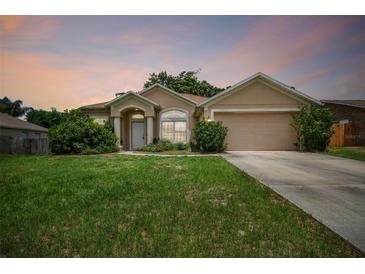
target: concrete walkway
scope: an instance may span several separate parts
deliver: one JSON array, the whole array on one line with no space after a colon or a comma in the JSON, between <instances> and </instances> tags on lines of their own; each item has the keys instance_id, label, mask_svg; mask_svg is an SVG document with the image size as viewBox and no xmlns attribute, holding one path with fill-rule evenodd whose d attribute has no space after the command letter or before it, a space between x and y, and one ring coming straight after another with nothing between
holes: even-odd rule
<instances>
[{"instance_id":1,"label":"concrete walkway","mask_svg":"<svg viewBox=\"0 0 365 274\"><path fill-rule=\"evenodd\" d=\"M239 152L229 152L223 155L226 160L257 179L308 213L360 249L365 253L365 162L358 161L320 154L283 151L244 151Z\"/></svg>"},{"instance_id":2,"label":"concrete walkway","mask_svg":"<svg viewBox=\"0 0 365 274\"><path fill-rule=\"evenodd\" d=\"M168 157L204 157L221 156L221 154L214 153L210 154L191 153L187 154L171 154L153 153L148 153L136 151L120 151L122 152L118 152L118 154L128 155L139 156L149 156Z\"/></svg>"}]
</instances>

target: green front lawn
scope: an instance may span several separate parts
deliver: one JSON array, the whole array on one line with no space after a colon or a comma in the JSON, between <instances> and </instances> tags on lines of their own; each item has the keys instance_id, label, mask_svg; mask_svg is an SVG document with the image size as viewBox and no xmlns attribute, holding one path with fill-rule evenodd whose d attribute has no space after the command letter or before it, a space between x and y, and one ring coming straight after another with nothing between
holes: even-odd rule
<instances>
[{"instance_id":1,"label":"green front lawn","mask_svg":"<svg viewBox=\"0 0 365 274\"><path fill-rule=\"evenodd\" d=\"M327 154L335 156L337 156L356 160L365 161L365 148L364 146L362 147L347 147L333 148L329 148L327 152Z\"/></svg>"},{"instance_id":2,"label":"green front lawn","mask_svg":"<svg viewBox=\"0 0 365 274\"><path fill-rule=\"evenodd\" d=\"M115 154L94 156L0 156L0 257L126 257L343 257L362 256L343 240L300 210L255 180L237 169L220 157L184 157L128 156Z\"/></svg>"}]
</instances>

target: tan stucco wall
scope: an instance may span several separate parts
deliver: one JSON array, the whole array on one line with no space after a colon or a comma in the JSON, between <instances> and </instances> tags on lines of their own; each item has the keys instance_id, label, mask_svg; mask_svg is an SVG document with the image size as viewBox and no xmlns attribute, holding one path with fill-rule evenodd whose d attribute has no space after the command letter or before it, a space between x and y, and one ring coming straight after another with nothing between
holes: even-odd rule
<instances>
[{"instance_id":1,"label":"tan stucco wall","mask_svg":"<svg viewBox=\"0 0 365 274\"><path fill-rule=\"evenodd\" d=\"M110 120L110 118L109 113L91 113L90 112L89 117L97 120L98 121L104 121L106 122Z\"/></svg>"},{"instance_id":2,"label":"tan stucco wall","mask_svg":"<svg viewBox=\"0 0 365 274\"><path fill-rule=\"evenodd\" d=\"M102 120L110 121L110 111L109 109L101 110L89 110L85 109L87 110L83 110L81 111L90 117L90 118L99 119L104 119Z\"/></svg>"},{"instance_id":3,"label":"tan stucco wall","mask_svg":"<svg viewBox=\"0 0 365 274\"><path fill-rule=\"evenodd\" d=\"M156 102L160 105L160 110L156 114L156 119L154 119L154 131L155 137L160 137L160 125L159 120L161 113L168 110L173 109L183 110L187 112L189 117L188 126L188 140L191 135L191 131L194 127L196 123L196 119L193 115L195 110L195 106L189 103L182 99L180 99L167 91L165 91L159 87L155 87L142 95Z\"/></svg>"},{"instance_id":4,"label":"tan stucco wall","mask_svg":"<svg viewBox=\"0 0 365 274\"><path fill-rule=\"evenodd\" d=\"M112 117L116 117L120 116L121 111L127 110L133 108L138 108L145 111L145 116L154 116L155 114L154 107L139 99L135 97L129 96L131 97L123 99L121 102L116 102L115 104L111 106L111 115Z\"/></svg>"},{"instance_id":5,"label":"tan stucco wall","mask_svg":"<svg viewBox=\"0 0 365 274\"><path fill-rule=\"evenodd\" d=\"M208 106L204 108L204 117L207 118L211 113L211 109L236 109L279 108L297 108L306 103L302 100L294 97L289 96L283 92L279 89L268 85L260 81L256 81L249 85L239 88L236 90L231 92L231 94L224 98L208 104Z\"/></svg>"}]
</instances>

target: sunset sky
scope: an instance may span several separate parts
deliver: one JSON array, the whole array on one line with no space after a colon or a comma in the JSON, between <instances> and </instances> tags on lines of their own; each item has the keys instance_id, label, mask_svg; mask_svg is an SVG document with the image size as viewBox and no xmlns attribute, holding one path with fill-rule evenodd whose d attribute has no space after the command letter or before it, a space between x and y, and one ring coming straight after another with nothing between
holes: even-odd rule
<instances>
[{"instance_id":1,"label":"sunset sky","mask_svg":"<svg viewBox=\"0 0 365 274\"><path fill-rule=\"evenodd\" d=\"M318 99L365 99L365 16L279 16L275 17L257 16L59 16L22 16L16 17L0 16L0 97L7 96L11 99L22 99L25 105L45 109L55 106L58 110L71 109L88 104L111 100L116 92L131 90L140 91L149 73L165 70L173 74L186 70L201 69L200 79L204 79L220 87L232 85L259 71L263 72Z\"/></svg>"}]
</instances>

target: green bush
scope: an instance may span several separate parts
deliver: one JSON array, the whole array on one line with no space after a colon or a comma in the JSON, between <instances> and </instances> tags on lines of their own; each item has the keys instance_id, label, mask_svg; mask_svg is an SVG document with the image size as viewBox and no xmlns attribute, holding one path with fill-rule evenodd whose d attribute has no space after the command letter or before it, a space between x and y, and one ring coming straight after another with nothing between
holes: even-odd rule
<instances>
[{"instance_id":1,"label":"green bush","mask_svg":"<svg viewBox=\"0 0 365 274\"><path fill-rule=\"evenodd\" d=\"M221 152L226 149L226 145L225 140L228 130L228 128L223 126L221 122L217 121L211 121L203 120L198 122L196 126L193 130L194 140L195 144L194 145L199 151L204 152Z\"/></svg>"},{"instance_id":2,"label":"green bush","mask_svg":"<svg viewBox=\"0 0 365 274\"><path fill-rule=\"evenodd\" d=\"M333 118L331 113L326 107L313 105L306 105L301 109L299 114L295 115L293 125L297 133L297 144L299 151L308 151L313 152L318 151L322 151L326 150L333 132L332 126L333 124Z\"/></svg>"},{"instance_id":3,"label":"green bush","mask_svg":"<svg viewBox=\"0 0 365 274\"><path fill-rule=\"evenodd\" d=\"M106 153L117 151L118 148L117 143L117 138L111 129L110 124L102 125L95 123L93 119L87 117L78 111L71 111L65 122L63 122L56 126L50 128L49 133L49 143L51 151L56 154L83 154Z\"/></svg>"},{"instance_id":4,"label":"green bush","mask_svg":"<svg viewBox=\"0 0 365 274\"><path fill-rule=\"evenodd\" d=\"M146 145L137 149L138 151L151 152L159 152L175 150L187 150L189 149L189 145L188 144L180 143L173 143L167 140L159 140L155 139L153 143Z\"/></svg>"}]
</instances>

